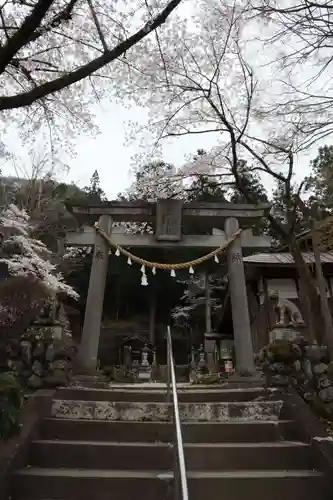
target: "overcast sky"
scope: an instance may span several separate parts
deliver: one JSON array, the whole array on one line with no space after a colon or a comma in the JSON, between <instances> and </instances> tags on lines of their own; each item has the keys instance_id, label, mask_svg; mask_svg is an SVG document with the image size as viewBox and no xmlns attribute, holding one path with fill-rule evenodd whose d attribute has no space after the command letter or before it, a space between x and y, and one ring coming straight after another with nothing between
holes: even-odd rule
<instances>
[{"instance_id":1,"label":"overcast sky","mask_svg":"<svg viewBox=\"0 0 333 500\"><path fill-rule=\"evenodd\" d=\"M138 122L145 123L147 116L144 110L133 107L129 110L122 106L105 100L99 104L94 105L92 109L100 129L100 134L94 137L79 135L75 143L75 147L77 154L76 158L70 161L70 170L68 174L60 176L66 181L73 182L81 187L87 186L95 168L99 173L102 187L109 199L115 199L118 193L125 190L130 184L132 179L131 168L134 164L134 158L140 147L139 140L134 142L127 139L131 126L131 122ZM216 145L218 139L212 134L202 134L199 141L197 136L189 136L171 140L164 143L162 155L164 160L173 164L177 167L181 166L189 155L196 152L200 148L208 150ZM299 180L309 173L309 162L314 157L319 146L315 145L306 155L299 156L296 171ZM11 161L3 164L3 175L15 175L15 170ZM154 159L161 158L157 155Z\"/></svg>"},{"instance_id":2,"label":"overcast sky","mask_svg":"<svg viewBox=\"0 0 333 500\"><path fill-rule=\"evenodd\" d=\"M71 167L68 178L82 187L88 184L91 176L96 168L99 173L102 187L110 199L114 199L119 192L127 188L133 178L131 174L131 167L133 163L133 159L139 147L139 142L130 142L125 138L130 128L130 121L145 121L146 115L144 111L137 108L128 110L116 104L105 102L100 105L95 105L94 110L101 132L96 138L82 137L76 141L77 156L71 163ZM216 144L216 136L210 134L200 135L200 142L196 136L181 137L164 143L163 152L163 159L178 167L182 165L186 157L200 148L208 150ZM316 156L316 152L319 146L315 145L307 154L301 155L298 159L296 171L298 179L302 178L309 173L309 161Z\"/></svg>"},{"instance_id":3,"label":"overcast sky","mask_svg":"<svg viewBox=\"0 0 333 500\"><path fill-rule=\"evenodd\" d=\"M114 198L121 191L127 188L133 178L131 174L131 168L134 164L134 157L140 148L139 140L135 142L129 141L127 137L133 121L137 121L144 124L146 120L146 114L143 110L133 107L130 111L119 105L105 102L100 105L95 105L94 110L101 132L96 138L82 137L77 140L77 157L71 164L69 178L80 185L87 185L94 169L98 169L102 187L110 198ZM182 165L188 155L195 152L198 148L209 149L216 144L216 138L212 135L200 136L200 143L196 137L184 137L170 141L164 143L162 156L164 160L173 164L178 167ZM157 155L154 159L162 157Z\"/></svg>"},{"instance_id":4,"label":"overcast sky","mask_svg":"<svg viewBox=\"0 0 333 500\"><path fill-rule=\"evenodd\" d=\"M74 183L81 187L87 186L94 170L98 170L101 182L101 186L106 193L109 199L115 199L120 191L124 191L130 184L133 179L131 171L135 161L135 156L140 150L140 137L134 141L128 139L133 121L144 125L147 121L147 113L142 109L132 106L130 110L118 104L113 103L109 100L105 100L91 107L94 116L101 132L95 137L84 135L79 130L75 143L76 157L68 162L70 167L68 174L59 173L61 180ZM190 136L163 142L163 153L156 154L153 159L158 159L162 158L180 168L189 155L196 152L198 148L209 149L216 145L216 136L208 134L201 136L199 143L197 137ZM9 150L15 152L16 156L22 158L22 164L29 165L31 162L25 149L19 142L16 131L13 129L7 130L6 141ZM15 168L13 161L2 161L1 168L4 175L17 175L27 177L32 170L28 167L25 173L19 168Z\"/></svg>"}]
</instances>

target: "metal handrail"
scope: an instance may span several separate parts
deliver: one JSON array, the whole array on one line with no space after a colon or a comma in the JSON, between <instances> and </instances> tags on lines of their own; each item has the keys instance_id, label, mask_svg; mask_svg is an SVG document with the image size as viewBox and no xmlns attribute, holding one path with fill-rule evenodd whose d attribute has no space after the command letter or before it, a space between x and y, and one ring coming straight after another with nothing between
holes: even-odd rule
<instances>
[{"instance_id":1,"label":"metal handrail","mask_svg":"<svg viewBox=\"0 0 333 500\"><path fill-rule=\"evenodd\" d=\"M174 495L175 499L179 499L179 494L181 493L180 500L188 500L188 487L187 482L185 460L183 443L180 420L178 398L176 382L174 359L173 354L171 332L169 325L167 328L167 401L170 402L172 394L172 404L175 429L175 439L174 448L175 452L174 473Z\"/></svg>"}]
</instances>

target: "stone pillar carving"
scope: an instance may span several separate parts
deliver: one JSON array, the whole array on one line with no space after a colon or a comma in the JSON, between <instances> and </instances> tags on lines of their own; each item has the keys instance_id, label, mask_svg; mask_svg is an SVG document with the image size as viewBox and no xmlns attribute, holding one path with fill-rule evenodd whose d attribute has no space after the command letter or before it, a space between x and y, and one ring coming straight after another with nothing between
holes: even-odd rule
<instances>
[{"instance_id":1,"label":"stone pillar carving","mask_svg":"<svg viewBox=\"0 0 333 500\"><path fill-rule=\"evenodd\" d=\"M254 358L248 305L246 285L241 243L241 238L239 235L229 248L227 253L228 259L228 271L232 313L236 361L236 372L255 373ZM238 220L234 218L228 218L225 222L225 233L228 238L232 236L239 228Z\"/></svg>"},{"instance_id":2,"label":"stone pillar carving","mask_svg":"<svg viewBox=\"0 0 333 500\"><path fill-rule=\"evenodd\" d=\"M97 233L96 233L92 264L86 305L84 323L81 342L78 353L77 360L77 371L82 374L92 374L96 371L99 341L101 326L106 278L108 266L108 261L109 247L105 240ZM112 227L112 220L110 216L106 215L102 215L99 220L100 227L109 235Z\"/></svg>"},{"instance_id":3,"label":"stone pillar carving","mask_svg":"<svg viewBox=\"0 0 333 500\"><path fill-rule=\"evenodd\" d=\"M209 278L209 274L206 270L205 275L205 308L206 328L205 335L204 348L207 359L208 370L212 372L216 370L214 358L214 350L216 343L214 337L212 337L211 305L211 291Z\"/></svg>"}]
</instances>

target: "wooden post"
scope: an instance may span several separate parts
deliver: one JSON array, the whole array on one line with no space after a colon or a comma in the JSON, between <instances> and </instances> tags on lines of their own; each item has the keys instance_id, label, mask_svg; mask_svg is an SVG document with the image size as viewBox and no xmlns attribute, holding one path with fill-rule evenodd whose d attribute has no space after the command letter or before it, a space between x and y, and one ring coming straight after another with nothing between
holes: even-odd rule
<instances>
[{"instance_id":1,"label":"wooden post","mask_svg":"<svg viewBox=\"0 0 333 500\"><path fill-rule=\"evenodd\" d=\"M209 274L206 270L205 275L205 336L204 349L206 356L207 366L210 372L215 372L216 368L214 360L214 355L215 341L212 337L212 327L211 316L212 312L211 303L211 291L209 279Z\"/></svg>"},{"instance_id":2,"label":"wooden post","mask_svg":"<svg viewBox=\"0 0 333 500\"><path fill-rule=\"evenodd\" d=\"M315 261L317 283L319 288L321 308L324 320L325 334L325 339L330 352L330 358L333 359L333 333L332 318L327 298L327 289L325 280L322 268L320 252L317 239L315 222L316 221L312 220L312 242Z\"/></svg>"},{"instance_id":3,"label":"wooden post","mask_svg":"<svg viewBox=\"0 0 333 500\"><path fill-rule=\"evenodd\" d=\"M207 334L211 334L212 329L211 316L211 291L208 272L206 270L205 275L205 318L206 332Z\"/></svg>"}]
</instances>

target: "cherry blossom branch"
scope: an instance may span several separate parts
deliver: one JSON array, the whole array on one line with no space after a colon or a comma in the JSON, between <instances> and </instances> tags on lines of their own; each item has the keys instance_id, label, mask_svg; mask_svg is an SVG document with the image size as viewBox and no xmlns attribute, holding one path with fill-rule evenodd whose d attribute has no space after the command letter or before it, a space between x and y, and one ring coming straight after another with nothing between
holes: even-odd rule
<instances>
[{"instance_id":1,"label":"cherry blossom branch","mask_svg":"<svg viewBox=\"0 0 333 500\"><path fill-rule=\"evenodd\" d=\"M0 74L3 72L12 59L26 44L35 30L38 28L54 1L55 0L39 0L33 9L30 15L27 16L19 29L12 37L8 39L6 44L0 48Z\"/></svg>"},{"instance_id":2,"label":"cherry blossom branch","mask_svg":"<svg viewBox=\"0 0 333 500\"><path fill-rule=\"evenodd\" d=\"M111 49L106 50L103 54L73 71L51 81L44 83L33 89L16 95L0 97L0 110L13 109L19 108L30 105L34 102L63 89L91 75L103 67L107 65L121 56L128 50L146 37L152 32L162 25L181 2L183 0L170 0L164 9L157 15L148 21L144 26L131 36ZM31 19L32 13L25 21L20 29L11 39L11 43L4 53L0 54L0 70L5 68L20 48L22 48L30 36L32 31L37 28L37 21L43 18L49 7L52 4L52 0L40 0L33 12L36 16ZM24 32L27 36L23 39ZM9 45L7 44L2 50L3 50ZM38 6L37 15L35 12ZM44 4L42 9L40 4Z\"/></svg>"},{"instance_id":3,"label":"cherry blossom branch","mask_svg":"<svg viewBox=\"0 0 333 500\"><path fill-rule=\"evenodd\" d=\"M100 25L99 21L92 3L92 0L87 0L88 2L89 8L95 24L101 43L105 52L106 51L108 50L108 47L104 36Z\"/></svg>"}]
</instances>

